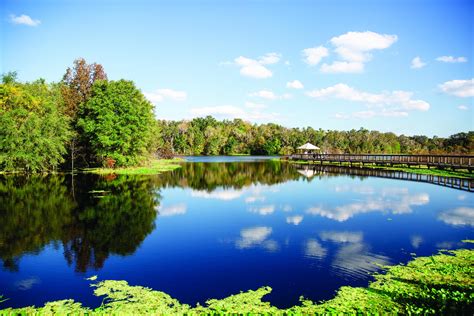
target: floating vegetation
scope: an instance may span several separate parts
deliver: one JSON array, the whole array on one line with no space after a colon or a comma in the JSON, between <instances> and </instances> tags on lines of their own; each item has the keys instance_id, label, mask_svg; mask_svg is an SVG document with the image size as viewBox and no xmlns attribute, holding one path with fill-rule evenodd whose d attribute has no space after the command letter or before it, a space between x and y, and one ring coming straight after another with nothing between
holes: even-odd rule
<instances>
[{"instance_id":1,"label":"floating vegetation","mask_svg":"<svg viewBox=\"0 0 474 316\"><path fill-rule=\"evenodd\" d=\"M416 258L406 265L384 267L385 273L374 275L375 279L367 288L341 287L333 299L319 303L300 297L301 304L285 310L273 306L268 302L261 301L263 297L273 290L269 287L262 287L256 290L251 290L220 299L209 299L204 306L198 305L194 307L182 303L165 293L140 286L131 286L126 281L106 280L92 284L95 296L104 296L103 304L94 310L72 300L64 300L46 303L44 307L27 307L15 309L8 308L0 311L1 314L165 314L286 314L437 314L472 315L474 311L474 250L460 249L461 250L445 251L433 256ZM92 276L87 280L94 281L98 277Z\"/></svg>"},{"instance_id":2,"label":"floating vegetation","mask_svg":"<svg viewBox=\"0 0 474 316\"><path fill-rule=\"evenodd\" d=\"M173 159L165 159L153 160L148 166L136 167L110 168L96 168L84 169L83 172L90 173L99 174L104 176L113 174L120 175L154 175L173 170L180 168L181 166L179 163L184 161L181 159L175 158Z\"/></svg>"}]
</instances>

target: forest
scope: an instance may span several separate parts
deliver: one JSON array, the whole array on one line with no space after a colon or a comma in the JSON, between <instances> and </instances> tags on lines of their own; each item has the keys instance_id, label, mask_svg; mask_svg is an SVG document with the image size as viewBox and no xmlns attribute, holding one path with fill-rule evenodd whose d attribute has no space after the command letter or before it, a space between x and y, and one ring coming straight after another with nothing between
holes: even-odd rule
<instances>
[{"instance_id":1,"label":"forest","mask_svg":"<svg viewBox=\"0 0 474 316\"><path fill-rule=\"evenodd\" d=\"M175 155L283 155L292 153L299 146L308 141L331 153L340 153L469 154L474 153L474 131L456 133L446 138L437 137L397 135L364 129L346 131L324 130L311 127L289 128L276 124L255 124L239 119L219 121L211 116L179 121L156 120L154 106L133 82L125 79L109 80L103 66L96 63L88 64L83 58L74 61L73 67L68 68L60 81L49 83L42 79L31 82L19 82L16 72L9 72L2 75L0 87L0 171L42 172L100 166L111 167L145 165L157 157L169 158Z\"/></svg>"},{"instance_id":2,"label":"forest","mask_svg":"<svg viewBox=\"0 0 474 316\"><path fill-rule=\"evenodd\" d=\"M311 127L299 128L288 128L273 123L257 125L239 119L219 121L209 116L204 118L196 118L190 121L158 121L159 139L159 148L171 149L174 154L187 155L235 155L242 154L265 155L287 155L295 152L296 148L307 142L317 145L326 153L353 153L422 154L469 154L474 152L474 131L457 133L447 138L421 136L407 136L368 130L363 128L343 131L315 129Z\"/></svg>"}]
</instances>

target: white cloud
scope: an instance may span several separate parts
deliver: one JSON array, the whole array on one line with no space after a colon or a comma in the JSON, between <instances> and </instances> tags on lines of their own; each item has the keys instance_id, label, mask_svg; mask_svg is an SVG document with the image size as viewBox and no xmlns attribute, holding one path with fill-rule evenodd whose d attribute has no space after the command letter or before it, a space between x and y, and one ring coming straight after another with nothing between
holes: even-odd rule
<instances>
[{"instance_id":1,"label":"white cloud","mask_svg":"<svg viewBox=\"0 0 474 316\"><path fill-rule=\"evenodd\" d=\"M319 234L322 241L330 241L338 243L355 243L360 242L363 240L363 236L362 232L332 231L324 231Z\"/></svg>"},{"instance_id":2,"label":"white cloud","mask_svg":"<svg viewBox=\"0 0 474 316\"><path fill-rule=\"evenodd\" d=\"M366 278L368 274L378 270L380 265L387 265L390 263L388 257L371 253L368 246L363 243L349 243L343 245L334 256L334 259L331 265L346 277L349 276L355 278Z\"/></svg>"},{"instance_id":3,"label":"white cloud","mask_svg":"<svg viewBox=\"0 0 474 316\"><path fill-rule=\"evenodd\" d=\"M474 227L474 208L470 207L459 207L452 210L441 212L437 218L447 224L457 226L469 226Z\"/></svg>"},{"instance_id":4,"label":"white cloud","mask_svg":"<svg viewBox=\"0 0 474 316\"><path fill-rule=\"evenodd\" d=\"M248 109L258 110L262 110L266 108L267 106L264 104L255 103L251 102L245 102L245 107L250 108Z\"/></svg>"},{"instance_id":5,"label":"white cloud","mask_svg":"<svg viewBox=\"0 0 474 316\"><path fill-rule=\"evenodd\" d=\"M240 238L236 242L236 247L239 249L245 249L257 247L261 247L267 250L267 251L274 252L278 250L279 246L277 242L268 238L272 232L272 227L261 226L259 227L254 227L242 229L240 233Z\"/></svg>"},{"instance_id":6,"label":"white cloud","mask_svg":"<svg viewBox=\"0 0 474 316\"><path fill-rule=\"evenodd\" d=\"M39 278L35 277L31 277L26 279L25 279L15 282L15 286L18 290L22 291L26 291L31 289L34 286L41 283L41 281Z\"/></svg>"},{"instance_id":7,"label":"white cloud","mask_svg":"<svg viewBox=\"0 0 474 316\"><path fill-rule=\"evenodd\" d=\"M302 83L298 80L292 80L294 81L287 82L286 86L287 88L298 89L303 89L304 87Z\"/></svg>"},{"instance_id":8,"label":"white cloud","mask_svg":"<svg viewBox=\"0 0 474 316\"><path fill-rule=\"evenodd\" d=\"M330 54L329 53L328 49L323 46L319 46L317 47L307 48L302 51L302 53L304 57L304 61L308 64L312 66L314 66L318 64L322 59L322 58L326 57Z\"/></svg>"},{"instance_id":9,"label":"white cloud","mask_svg":"<svg viewBox=\"0 0 474 316\"><path fill-rule=\"evenodd\" d=\"M256 245L260 244L272 233L272 228L263 226L261 227L254 227L250 228L242 229L240 233L241 238L237 242L237 247L242 249L245 248L249 248Z\"/></svg>"},{"instance_id":10,"label":"white cloud","mask_svg":"<svg viewBox=\"0 0 474 316\"><path fill-rule=\"evenodd\" d=\"M463 111L469 110L468 106L464 105L459 105L457 108L460 110L465 110Z\"/></svg>"},{"instance_id":11,"label":"white cloud","mask_svg":"<svg viewBox=\"0 0 474 316\"><path fill-rule=\"evenodd\" d=\"M187 94L185 91L181 91L170 89L159 89L156 91L166 99L170 99L176 101L183 101L187 99Z\"/></svg>"},{"instance_id":12,"label":"white cloud","mask_svg":"<svg viewBox=\"0 0 474 316\"><path fill-rule=\"evenodd\" d=\"M372 212L390 212L393 214L402 214L411 213L412 211L411 207L423 205L429 203L429 195L425 193L411 195L407 194L395 194L387 198L384 196L377 198L373 198L370 196L363 201L332 207L326 207L318 206L309 208L306 212L307 214L322 216L336 221L343 222L358 214L362 214Z\"/></svg>"},{"instance_id":13,"label":"white cloud","mask_svg":"<svg viewBox=\"0 0 474 316\"><path fill-rule=\"evenodd\" d=\"M275 209L275 206L273 205L264 205L266 206L255 207L248 209L252 212L257 213L261 215L268 215L274 213Z\"/></svg>"},{"instance_id":14,"label":"white cloud","mask_svg":"<svg viewBox=\"0 0 474 316\"><path fill-rule=\"evenodd\" d=\"M281 54L280 54L273 52L272 53L268 53L263 56L260 57L258 61L261 64L275 64L279 62L281 58Z\"/></svg>"},{"instance_id":15,"label":"white cloud","mask_svg":"<svg viewBox=\"0 0 474 316\"><path fill-rule=\"evenodd\" d=\"M413 69L418 69L422 68L427 65L425 64L427 63L423 62L419 56L418 56L414 58L413 59L411 62L411 66L409 66Z\"/></svg>"},{"instance_id":16,"label":"white cloud","mask_svg":"<svg viewBox=\"0 0 474 316\"><path fill-rule=\"evenodd\" d=\"M352 113L352 117L355 118L363 119L367 119L375 117L406 117L408 116L408 112L400 111L394 111L383 109L380 111L360 111Z\"/></svg>"},{"instance_id":17,"label":"white cloud","mask_svg":"<svg viewBox=\"0 0 474 316\"><path fill-rule=\"evenodd\" d=\"M249 94L250 97L257 97L269 100L287 99L291 98L291 94L287 94L287 93L281 95L277 95L273 92L269 90L259 90L261 91L254 92Z\"/></svg>"},{"instance_id":18,"label":"white cloud","mask_svg":"<svg viewBox=\"0 0 474 316\"><path fill-rule=\"evenodd\" d=\"M352 62L359 62L361 63L369 61L372 57L370 51L386 49L396 42L398 38L394 35L381 34L369 31L364 32L349 32L337 37L334 37L329 41L336 47L335 52L344 60Z\"/></svg>"},{"instance_id":19,"label":"white cloud","mask_svg":"<svg viewBox=\"0 0 474 316\"><path fill-rule=\"evenodd\" d=\"M458 57L448 56L441 56L436 58L437 61L448 63L462 63L467 62L467 58L462 56Z\"/></svg>"},{"instance_id":20,"label":"white cloud","mask_svg":"<svg viewBox=\"0 0 474 316\"><path fill-rule=\"evenodd\" d=\"M366 195L372 195L376 192L375 191L374 187L370 186L362 185L353 186L355 185L337 185L333 188L335 192L352 192L361 194Z\"/></svg>"},{"instance_id":21,"label":"white cloud","mask_svg":"<svg viewBox=\"0 0 474 316\"><path fill-rule=\"evenodd\" d=\"M442 241L444 242L440 242L436 243L436 248L441 249L447 249L460 248L464 245L463 244L462 242L446 241Z\"/></svg>"},{"instance_id":22,"label":"white cloud","mask_svg":"<svg viewBox=\"0 0 474 316\"><path fill-rule=\"evenodd\" d=\"M10 15L10 22L14 24L25 25L34 27L39 25L42 22L39 20L35 20L30 17L30 16L22 14L23 15L18 16L14 15Z\"/></svg>"},{"instance_id":23,"label":"white cloud","mask_svg":"<svg viewBox=\"0 0 474 316\"><path fill-rule=\"evenodd\" d=\"M241 67L240 71L241 75L254 78L261 79L272 77L273 73L267 68L261 64L256 60L251 59L241 56L240 56L234 60L235 64Z\"/></svg>"},{"instance_id":24,"label":"white cloud","mask_svg":"<svg viewBox=\"0 0 474 316\"><path fill-rule=\"evenodd\" d=\"M408 116L408 111L416 110L421 111L426 111L430 108L430 104L423 100L416 100L412 99L413 93L408 91L384 91L378 94L361 91L342 83L340 83L330 87L306 92L309 97L319 99L332 98L363 103L371 109L367 111L361 111L353 113L351 117L358 118L371 118L376 116L385 117L404 117ZM334 118L343 119L351 118L350 116L343 113L337 113Z\"/></svg>"},{"instance_id":25,"label":"white cloud","mask_svg":"<svg viewBox=\"0 0 474 316\"><path fill-rule=\"evenodd\" d=\"M159 206L158 209L159 216L169 216L182 215L186 213L187 209L187 205L183 203L179 203L181 204L177 204L164 207L165 206Z\"/></svg>"},{"instance_id":26,"label":"white cloud","mask_svg":"<svg viewBox=\"0 0 474 316\"><path fill-rule=\"evenodd\" d=\"M274 100L278 98L276 94L274 92L267 90L260 90L260 91L248 94L250 95L248 96L254 97L258 97L270 100Z\"/></svg>"},{"instance_id":27,"label":"white cloud","mask_svg":"<svg viewBox=\"0 0 474 316\"><path fill-rule=\"evenodd\" d=\"M439 85L439 87L443 92L460 97L473 97L474 95L474 79L466 80L453 80L445 82L444 83Z\"/></svg>"},{"instance_id":28,"label":"white cloud","mask_svg":"<svg viewBox=\"0 0 474 316\"><path fill-rule=\"evenodd\" d=\"M417 249L422 244L423 240L424 239L420 236L418 235L414 235L410 237L410 242L413 248Z\"/></svg>"},{"instance_id":29,"label":"white cloud","mask_svg":"<svg viewBox=\"0 0 474 316\"><path fill-rule=\"evenodd\" d=\"M304 217L300 215L296 215L294 216L290 216L286 218L286 221L288 224L299 225L302 221Z\"/></svg>"},{"instance_id":30,"label":"white cloud","mask_svg":"<svg viewBox=\"0 0 474 316\"><path fill-rule=\"evenodd\" d=\"M266 67L263 65L269 65L278 63L281 59L281 55L277 53L268 53L262 56L257 60L241 56L234 59L235 64L240 67L240 71L241 75L253 78L262 79L272 77L273 73Z\"/></svg>"},{"instance_id":31,"label":"white cloud","mask_svg":"<svg viewBox=\"0 0 474 316\"><path fill-rule=\"evenodd\" d=\"M144 92L144 95L148 100L154 104L162 102L164 100L163 96L159 94L156 92Z\"/></svg>"},{"instance_id":32,"label":"white cloud","mask_svg":"<svg viewBox=\"0 0 474 316\"><path fill-rule=\"evenodd\" d=\"M359 73L363 72L364 68L364 64L359 62L334 61L332 64L328 64L324 63L321 67L321 72L326 73Z\"/></svg>"},{"instance_id":33,"label":"white cloud","mask_svg":"<svg viewBox=\"0 0 474 316\"><path fill-rule=\"evenodd\" d=\"M151 102L154 103L159 103L165 100L178 101L185 101L187 98L187 93L184 91L175 90L171 89L158 89L152 92L144 92L145 97Z\"/></svg>"},{"instance_id":34,"label":"white cloud","mask_svg":"<svg viewBox=\"0 0 474 316\"><path fill-rule=\"evenodd\" d=\"M331 44L335 47L335 51L342 60L336 61L330 64L324 63L319 70L324 73L360 73L364 71L365 64L372 59L371 51L385 49L389 47L398 40L396 35L381 34L369 31L364 32L349 32L339 36L334 37L330 40Z\"/></svg>"},{"instance_id":35,"label":"white cloud","mask_svg":"<svg viewBox=\"0 0 474 316\"><path fill-rule=\"evenodd\" d=\"M322 246L317 240L313 239L308 239L305 244L304 249L305 256L308 257L318 259L320 260L327 256L327 249Z\"/></svg>"},{"instance_id":36,"label":"white cloud","mask_svg":"<svg viewBox=\"0 0 474 316\"><path fill-rule=\"evenodd\" d=\"M192 197L197 197L207 199L214 199L226 201L233 200L238 198L242 196L244 192L241 190L225 190L219 189L211 192L194 190L190 193Z\"/></svg>"},{"instance_id":37,"label":"white cloud","mask_svg":"<svg viewBox=\"0 0 474 316\"><path fill-rule=\"evenodd\" d=\"M245 199L245 202L249 204L252 203L259 201L261 202L265 201L265 197L264 196L260 196L256 195L254 196L250 196Z\"/></svg>"}]
</instances>

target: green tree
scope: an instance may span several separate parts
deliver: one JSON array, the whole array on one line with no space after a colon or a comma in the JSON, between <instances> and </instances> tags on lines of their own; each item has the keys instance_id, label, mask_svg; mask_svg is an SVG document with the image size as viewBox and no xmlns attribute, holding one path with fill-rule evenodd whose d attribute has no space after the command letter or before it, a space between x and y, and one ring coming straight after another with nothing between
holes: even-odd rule
<instances>
[{"instance_id":1,"label":"green tree","mask_svg":"<svg viewBox=\"0 0 474 316\"><path fill-rule=\"evenodd\" d=\"M71 135L68 118L62 111L62 100L58 85L46 84L43 79L32 83L18 83L6 80L10 83L0 84L0 170L23 170L29 172L45 171L54 169L64 161L63 157L66 152L66 145Z\"/></svg>"},{"instance_id":2,"label":"green tree","mask_svg":"<svg viewBox=\"0 0 474 316\"><path fill-rule=\"evenodd\" d=\"M79 113L78 125L88 145L92 155L91 159L100 164L104 164L107 159L114 159L117 166L127 166L140 164L148 158L153 144L152 135L155 128L153 113L153 106L135 86L133 82L124 80L117 81L97 81L92 85L91 96L81 109Z\"/></svg>"}]
</instances>

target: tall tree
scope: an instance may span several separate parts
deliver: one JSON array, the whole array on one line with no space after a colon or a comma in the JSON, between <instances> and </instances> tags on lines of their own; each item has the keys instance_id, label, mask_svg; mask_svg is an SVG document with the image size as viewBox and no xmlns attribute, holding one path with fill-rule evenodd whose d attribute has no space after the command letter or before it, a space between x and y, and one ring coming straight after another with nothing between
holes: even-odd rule
<instances>
[{"instance_id":1,"label":"tall tree","mask_svg":"<svg viewBox=\"0 0 474 316\"><path fill-rule=\"evenodd\" d=\"M71 119L71 123L74 133L69 146L69 153L71 165L71 169L74 170L74 165L78 156L82 157L83 163L88 164L87 158L88 154L83 139L80 138L77 125L78 115L81 106L90 98L92 86L96 80L107 80L107 76L102 65L96 63L88 64L83 58L75 59L73 68L68 68L63 78L61 92L64 100L65 112Z\"/></svg>"},{"instance_id":2,"label":"tall tree","mask_svg":"<svg viewBox=\"0 0 474 316\"><path fill-rule=\"evenodd\" d=\"M79 115L78 126L91 151L91 157L96 163L103 164L108 160L113 160L117 166L137 165L149 156L152 142L152 135L155 130L153 111L153 106L135 86L133 82L124 80L118 81L98 81L93 84L89 100L82 106Z\"/></svg>"}]
</instances>

